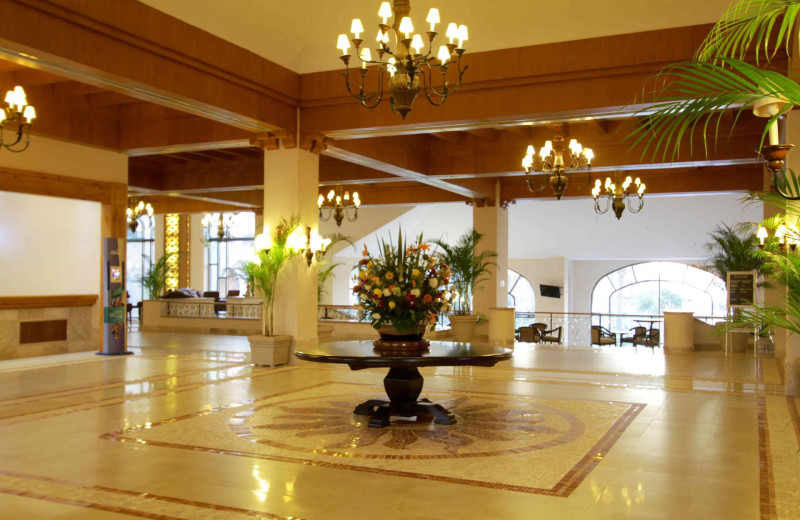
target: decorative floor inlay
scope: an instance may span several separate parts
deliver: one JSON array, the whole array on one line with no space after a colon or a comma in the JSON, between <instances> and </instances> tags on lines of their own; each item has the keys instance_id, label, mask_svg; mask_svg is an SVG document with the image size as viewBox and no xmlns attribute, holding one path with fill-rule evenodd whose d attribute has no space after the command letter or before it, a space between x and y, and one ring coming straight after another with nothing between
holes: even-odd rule
<instances>
[{"instance_id":1,"label":"decorative floor inlay","mask_svg":"<svg viewBox=\"0 0 800 520\"><path fill-rule=\"evenodd\" d=\"M368 428L366 418L352 414L355 404L384 394L380 386L331 382L260 399L248 404L220 408L106 434L102 438L281 461L565 497L569 495L601 460L645 405L636 403L544 398L475 392L423 392L423 396L450 408L459 422L453 426L434 425L429 417L396 419L390 427L381 429Z\"/></svg>"}]
</instances>

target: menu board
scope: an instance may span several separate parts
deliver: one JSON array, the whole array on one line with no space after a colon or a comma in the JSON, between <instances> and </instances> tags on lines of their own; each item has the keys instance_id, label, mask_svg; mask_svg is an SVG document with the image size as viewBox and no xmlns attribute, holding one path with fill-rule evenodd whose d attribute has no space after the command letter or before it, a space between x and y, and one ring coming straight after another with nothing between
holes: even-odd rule
<instances>
[{"instance_id":1,"label":"menu board","mask_svg":"<svg viewBox=\"0 0 800 520\"><path fill-rule=\"evenodd\" d=\"M756 290L756 281L757 275L756 271L748 271L744 272L727 272L727 279L728 301L728 308L747 307L752 307L755 300Z\"/></svg>"}]
</instances>

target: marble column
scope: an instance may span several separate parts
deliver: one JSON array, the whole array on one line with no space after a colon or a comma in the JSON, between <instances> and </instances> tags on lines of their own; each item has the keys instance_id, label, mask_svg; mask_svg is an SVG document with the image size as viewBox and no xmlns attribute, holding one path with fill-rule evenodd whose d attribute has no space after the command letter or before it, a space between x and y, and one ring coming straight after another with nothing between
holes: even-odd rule
<instances>
[{"instance_id":1,"label":"marble column","mask_svg":"<svg viewBox=\"0 0 800 520\"><path fill-rule=\"evenodd\" d=\"M319 155L298 148L290 149L280 148L275 150L264 150L264 205L263 220L264 232L271 232L282 218L289 218L293 215L299 215L303 227L310 226L313 233L318 232L318 221L316 201L318 194L319 170ZM309 268L304 259L297 258L287 263L280 273L275 302L275 333L293 336L297 345L312 342L317 338L316 326L317 306L317 273L316 260Z\"/></svg>"},{"instance_id":2,"label":"marble column","mask_svg":"<svg viewBox=\"0 0 800 520\"><path fill-rule=\"evenodd\" d=\"M488 316L490 307L507 307L508 235L508 210L501 205L491 204L488 200L486 204L480 205L476 203L473 207L473 227L483 236L477 247L476 252L491 250L497 252L496 266L490 266L489 275L485 277L482 283L478 285L473 296L473 311ZM499 201L500 197L496 196L494 201Z\"/></svg>"}]
</instances>

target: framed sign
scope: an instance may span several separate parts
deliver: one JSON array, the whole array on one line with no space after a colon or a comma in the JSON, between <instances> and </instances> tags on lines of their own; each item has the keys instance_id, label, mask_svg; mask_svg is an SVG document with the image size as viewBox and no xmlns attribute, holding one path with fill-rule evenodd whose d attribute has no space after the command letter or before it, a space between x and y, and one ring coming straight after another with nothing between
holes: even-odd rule
<instances>
[{"instance_id":1,"label":"framed sign","mask_svg":"<svg viewBox=\"0 0 800 520\"><path fill-rule=\"evenodd\" d=\"M752 307L756 297L756 281L757 275L756 271L734 272L727 272L727 298L728 308Z\"/></svg>"}]
</instances>

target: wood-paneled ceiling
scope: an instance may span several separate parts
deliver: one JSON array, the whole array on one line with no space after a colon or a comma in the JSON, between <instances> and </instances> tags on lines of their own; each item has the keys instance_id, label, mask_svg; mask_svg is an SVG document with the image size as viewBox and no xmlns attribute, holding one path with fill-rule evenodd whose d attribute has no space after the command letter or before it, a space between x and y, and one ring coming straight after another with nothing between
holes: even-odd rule
<instances>
[{"instance_id":1,"label":"wood-paneled ceiling","mask_svg":"<svg viewBox=\"0 0 800 520\"><path fill-rule=\"evenodd\" d=\"M643 105L631 104L648 76L660 66L689 57L709 29L707 25L479 53L464 58L470 67L461 90L438 109L419 98L406 122L383 106L367 111L346 95L339 71L299 75L132 0L92 4L75 0L0 0L7 15L0 19L0 57L0 91L22 84L38 114L33 134L130 153L130 194L148 198L159 212L257 209L263 204L263 151L250 145L252 138L280 139L283 145L320 151L320 186L341 184L360 192L364 204L416 203L458 201L495 204L523 198L549 197L551 192L532 193L526 188L520 162L528 143L538 148L558 130L594 149L597 176L620 170L640 174L651 193L760 189L764 176L755 154L764 122L748 116L707 155L699 139L675 161L646 157L622 140ZM590 196L577 176L567 190L567 196ZM19 22L42 28L35 35L19 30ZM776 60L772 66L785 66L785 61Z\"/></svg>"}]
</instances>

